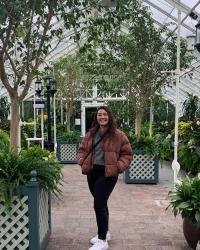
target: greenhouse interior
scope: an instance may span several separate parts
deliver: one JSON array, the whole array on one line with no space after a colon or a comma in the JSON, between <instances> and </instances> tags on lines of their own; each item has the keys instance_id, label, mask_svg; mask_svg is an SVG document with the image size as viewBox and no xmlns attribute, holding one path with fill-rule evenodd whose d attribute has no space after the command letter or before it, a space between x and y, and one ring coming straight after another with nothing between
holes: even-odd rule
<instances>
[{"instance_id":1,"label":"greenhouse interior","mask_svg":"<svg viewBox=\"0 0 200 250\"><path fill-rule=\"evenodd\" d=\"M45 0L24 0L10 1L0 0L0 250L107 250L185 250L193 249L200 250L200 0Z\"/></svg>"}]
</instances>

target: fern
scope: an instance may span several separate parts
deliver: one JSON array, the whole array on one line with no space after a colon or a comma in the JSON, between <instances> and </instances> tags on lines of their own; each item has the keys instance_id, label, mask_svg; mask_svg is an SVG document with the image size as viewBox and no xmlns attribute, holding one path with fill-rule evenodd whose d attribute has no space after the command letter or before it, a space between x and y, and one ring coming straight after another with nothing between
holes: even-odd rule
<instances>
[{"instance_id":1,"label":"fern","mask_svg":"<svg viewBox=\"0 0 200 250\"><path fill-rule=\"evenodd\" d=\"M20 187L27 184L30 180L30 173L33 169L37 171L37 178L41 186L44 190L48 192L53 192L57 196L61 195L60 185L62 185L62 181L63 177L62 172L62 165L57 162L56 157L48 152L47 150L43 150L39 147L33 147L28 150L23 150L18 156L8 148L6 147L0 151L0 200L4 202L8 212L11 207L12 197L17 194Z\"/></svg>"}]
</instances>

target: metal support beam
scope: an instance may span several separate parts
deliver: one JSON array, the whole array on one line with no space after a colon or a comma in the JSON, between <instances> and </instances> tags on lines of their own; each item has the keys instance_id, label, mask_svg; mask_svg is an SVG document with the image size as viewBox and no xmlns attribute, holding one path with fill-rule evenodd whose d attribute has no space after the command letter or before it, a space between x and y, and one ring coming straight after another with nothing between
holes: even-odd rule
<instances>
[{"instance_id":1,"label":"metal support beam","mask_svg":"<svg viewBox=\"0 0 200 250\"><path fill-rule=\"evenodd\" d=\"M156 9L165 15L173 20L177 23L178 19L177 21L177 18L176 18L169 13L164 10L152 2L148 0L142 0L151 6L155 9ZM183 23L182 26L194 33L196 32L196 30L189 26Z\"/></svg>"},{"instance_id":2,"label":"metal support beam","mask_svg":"<svg viewBox=\"0 0 200 250\"><path fill-rule=\"evenodd\" d=\"M174 145L174 158L172 164L172 168L174 172L174 184L177 183L178 179L178 174L180 169L180 165L178 161L178 130L179 112L180 105L179 94L180 76L181 75L180 68L180 38L181 20L181 12L179 8L178 11L178 20L177 27L178 27L177 34L177 55L176 74L176 97L175 116L175 126Z\"/></svg>"},{"instance_id":3,"label":"metal support beam","mask_svg":"<svg viewBox=\"0 0 200 250\"><path fill-rule=\"evenodd\" d=\"M172 6L177 9L186 14L187 15L189 15L192 11L195 14L200 17L200 13L199 13L196 11L195 10L196 6L195 8L193 7L192 9L188 7L188 6L177 0L164 0L167 2ZM199 0L197 4L194 5L197 6L200 2Z\"/></svg>"}]
</instances>

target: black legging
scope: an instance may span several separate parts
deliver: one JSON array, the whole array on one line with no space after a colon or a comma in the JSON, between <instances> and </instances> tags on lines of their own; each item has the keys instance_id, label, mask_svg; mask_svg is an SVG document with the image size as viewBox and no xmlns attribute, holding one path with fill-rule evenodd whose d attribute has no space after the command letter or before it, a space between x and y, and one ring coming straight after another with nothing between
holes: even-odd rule
<instances>
[{"instance_id":1,"label":"black legging","mask_svg":"<svg viewBox=\"0 0 200 250\"><path fill-rule=\"evenodd\" d=\"M109 214L109 212L107 204L108 199L110 195L113 190L118 178L119 177L105 177L105 167L103 166L98 165L94 165L92 170L87 176L88 183L90 191L94 198L94 207L98 229L98 235L99 239L105 240L106 238L106 234L108 230Z\"/></svg>"}]
</instances>

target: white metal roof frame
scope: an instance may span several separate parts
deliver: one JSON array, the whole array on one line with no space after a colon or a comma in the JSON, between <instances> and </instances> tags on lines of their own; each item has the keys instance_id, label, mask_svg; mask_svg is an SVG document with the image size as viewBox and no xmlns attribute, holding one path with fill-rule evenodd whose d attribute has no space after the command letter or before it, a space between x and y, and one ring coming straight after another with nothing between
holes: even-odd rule
<instances>
[{"instance_id":1,"label":"white metal roof frame","mask_svg":"<svg viewBox=\"0 0 200 250\"><path fill-rule=\"evenodd\" d=\"M149 8L152 13L152 17L155 21L155 25L161 26L166 25L172 22L174 23L174 25L169 25L168 29L176 33L177 25L177 10L180 10L182 13L181 28L181 36L185 38L189 36L195 36L195 26L200 19L200 0L146 0L141 0L145 5L150 7ZM76 45L72 43L72 41L67 38L71 35L71 31L66 34L65 41L61 42L57 48L47 58L48 62L57 60L61 57L66 54L74 53L77 49ZM200 83L194 78L190 79L181 76L180 93L181 100L185 100L187 93L193 93L200 96ZM192 64L190 69L182 73L187 74L192 71L193 71L196 78L200 78L200 73L199 62ZM164 96L173 102L175 98L174 95L174 88L173 84L171 88L165 88ZM7 94L5 89L0 87L0 96ZM62 22L58 23L54 24L59 27L63 27L63 23ZM56 43L56 40L51 42ZM197 70L199 67L199 73Z\"/></svg>"}]
</instances>

